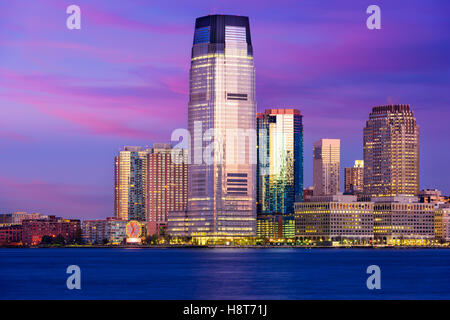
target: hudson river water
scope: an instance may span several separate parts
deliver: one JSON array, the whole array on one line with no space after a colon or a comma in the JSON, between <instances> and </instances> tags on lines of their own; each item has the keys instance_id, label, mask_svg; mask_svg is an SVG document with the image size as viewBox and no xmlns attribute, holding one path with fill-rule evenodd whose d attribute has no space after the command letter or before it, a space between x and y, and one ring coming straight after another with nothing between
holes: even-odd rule
<instances>
[{"instance_id":1,"label":"hudson river water","mask_svg":"<svg viewBox=\"0 0 450 320\"><path fill-rule=\"evenodd\" d=\"M450 299L450 250L440 249L299 249L292 248L254 249L142 249L49 248L45 249L0 249L0 299ZM81 269L81 290L68 290L66 286L66 268L70 265L78 265ZM381 269L381 290L368 290L366 286L367 277L366 270L369 265L378 265Z\"/></svg>"}]
</instances>

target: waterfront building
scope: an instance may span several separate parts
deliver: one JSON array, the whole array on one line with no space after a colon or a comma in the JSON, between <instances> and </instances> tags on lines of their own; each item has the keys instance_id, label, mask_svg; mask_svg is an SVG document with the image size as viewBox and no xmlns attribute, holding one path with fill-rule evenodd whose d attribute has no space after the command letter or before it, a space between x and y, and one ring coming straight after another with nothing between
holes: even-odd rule
<instances>
[{"instance_id":1,"label":"waterfront building","mask_svg":"<svg viewBox=\"0 0 450 320\"><path fill-rule=\"evenodd\" d=\"M387 105L373 108L368 120L364 129L363 147L364 151L364 192L371 197L406 195L417 196L419 189L419 129L412 111L409 105Z\"/></svg>"},{"instance_id":2,"label":"waterfront building","mask_svg":"<svg viewBox=\"0 0 450 320\"><path fill-rule=\"evenodd\" d=\"M101 244L105 243L112 244L122 244L126 236L126 226L127 220L123 220L111 217L106 218L108 219L100 220L87 220L83 221L82 226L82 236L84 243L91 244Z\"/></svg>"},{"instance_id":3,"label":"waterfront building","mask_svg":"<svg viewBox=\"0 0 450 320\"><path fill-rule=\"evenodd\" d=\"M433 240L435 231L434 216L435 208L433 204L425 203L419 203L417 197L413 196L394 196L392 197L376 197L371 199L374 201L374 233L376 241L379 243L395 245L422 245L429 244Z\"/></svg>"},{"instance_id":4,"label":"waterfront building","mask_svg":"<svg viewBox=\"0 0 450 320\"><path fill-rule=\"evenodd\" d=\"M363 193L363 189L364 165L364 160L355 160L353 167L346 167L345 170L344 182L345 188L345 193L354 195Z\"/></svg>"},{"instance_id":5,"label":"waterfront building","mask_svg":"<svg viewBox=\"0 0 450 320\"><path fill-rule=\"evenodd\" d=\"M22 241L22 224L8 225L4 224L6 225L0 225L0 245L17 245L21 243Z\"/></svg>"},{"instance_id":6,"label":"waterfront building","mask_svg":"<svg viewBox=\"0 0 450 320\"><path fill-rule=\"evenodd\" d=\"M45 219L25 220L22 223L22 241L24 245L35 245L40 244L43 236L48 236L54 238L61 236L67 241L74 241L79 236L81 236L80 220L74 220L64 219L53 216L49 216Z\"/></svg>"},{"instance_id":7,"label":"waterfront building","mask_svg":"<svg viewBox=\"0 0 450 320\"><path fill-rule=\"evenodd\" d=\"M299 110L295 109L268 109L263 113L257 113L257 215L278 214L286 215L294 213L294 202L301 202L303 199L303 133L302 116Z\"/></svg>"},{"instance_id":8,"label":"waterfront building","mask_svg":"<svg viewBox=\"0 0 450 320\"><path fill-rule=\"evenodd\" d=\"M210 15L196 19L190 70L190 89L188 111L188 128L191 137L190 164L188 170L188 232L190 236L211 238L242 237L256 236L256 115L255 82L253 51L248 17L225 15Z\"/></svg>"},{"instance_id":9,"label":"waterfront building","mask_svg":"<svg viewBox=\"0 0 450 320\"><path fill-rule=\"evenodd\" d=\"M450 203L444 203L438 205L435 211L435 239L443 243L447 242L448 244L450 241Z\"/></svg>"},{"instance_id":10,"label":"waterfront building","mask_svg":"<svg viewBox=\"0 0 450 320\"><path fill-rule=\"evenodd\" d=\"M187 202L188 175L187 154L187 150L181 149L173 149L171 144L154 144L148 155L148 171L147 175L148 179L147 183L148 189L147 202L147 231L149 235L160 234L167 226L168 211L181 211L186 210ZM172 156L172 152L176 152L185 161L173 161Z\"/></svg>"},{"instance_id":11,"label":"waterfront building","mask_svg":"<svg viewBox=\"0 0 450 320\"><path fill-rule=\"evenodd\" d=\"M295 237L295 222L293 214L289 215L272 215L258 215L257 222L257 237L265 239L291 239Z\"/></svg>"},{"instance_id":12,"label":"waterfront building","mask_svg":"<svg viewBox=\"0 0 450 320\"><path fill-rule=\"evenodd\" d=\"M374 219L373 221L374 204L370 202L357 202L357 196L337 194L338 195L320 196L312 196L311 202L295 203L295 233L298 240L305 241L319 242L327 244L337 243L356 244L367 244L372 242L374 238Z\"/></svg>"},{"instance_id":13,"label":"waterfront building","mask_svg":"<svg viewBox=\"0 0 450 320\"><path fill-rule=\"evenodd\" d=\"M126 146L115 158L115 200L114 204L115 212L115 217L119 219L128 220L135 219L133 220L145 221L146 216L147 182L147 156L149 151L141 147L133 146Z\"/></svg>"},{"instance_id":14,"label":"waterfront building","mask_svg":"<svg viewBox=\"0 0 450 320\"><path fill-rule=\"evenodd\" d=\"M325 195L332 195L337 194L340 190L340 139L322 139L314 143L313 148L313 171L314 191L314 195L318 196Z\"/></svg>"},{"instance_id":15,"label":"waterfront building","mask_svg":"<svg viewBox=\"0 0 450 320\"><path fill-rule=\"evenodd\" d=\"M168 214L167 233L174 237L187 237L189 234L189 222L187 214L187 211L169 211Z\"/></svg>"}]
</instances>

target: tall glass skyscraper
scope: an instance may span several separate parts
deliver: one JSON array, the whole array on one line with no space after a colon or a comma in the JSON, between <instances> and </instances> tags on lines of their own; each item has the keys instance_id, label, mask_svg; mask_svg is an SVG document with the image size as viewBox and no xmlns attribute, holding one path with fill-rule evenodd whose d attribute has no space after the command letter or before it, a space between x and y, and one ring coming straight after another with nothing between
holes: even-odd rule
<instances>
[{"instance_id":1,"label":"tall glass skyscraper","mask_svg":"<svg viewBox=\"0 0 450 320\"><path fill-rule=\"evenodd\" d=\"M191 163L189 167L188 209L187 213L188 225L188 233L192 236L217 237L231 237L252 236L256 234L256 124L255 82L253 54L248 17L223 15L211 15L196 19L190 71L190 96L188 108L188 128L191 135Z\"/></svg>"},{"instance_id":2,"label":"tall glass skyscraper","mask_svg":"<svg viewBox=\"0 0 450 320\"><path fill-rule=\"evenodd\" d=\"M412 111L409 105L387 105L373 108L368 120L364 129L363 147L364 153L364 193L373 197L382 196L411 195L417 195L419 191L419 129Z\"/></svg>"},{"instance_id":3,"label":"tall glass skyscraper","mask_svg":"<svg viewBox=\"0 0 450 320\"><path fill-rule=\"evenodd\" d=\"M294 202L299 202L303 200L303 133L302 116L299 110L293 109L269 109L262 113L257 113L258 145L257 190L257 213L265 215L270 214L294 214Z\"/></svg>"}]
</instances>

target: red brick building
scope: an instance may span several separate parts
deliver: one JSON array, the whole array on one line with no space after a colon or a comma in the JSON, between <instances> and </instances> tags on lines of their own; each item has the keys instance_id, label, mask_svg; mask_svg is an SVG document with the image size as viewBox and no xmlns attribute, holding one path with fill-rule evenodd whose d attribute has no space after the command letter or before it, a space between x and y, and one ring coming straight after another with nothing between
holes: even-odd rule
<instances>
[{"instance_id":1,"label":"red brick building","mask_svg":"<svg viewBox=\"0 0 450 320\"><path fill-rule=\"evenodd\" d=\"M67 241L73 240L79 235L81 235L81 231L80 220L72 220L64 219L53 216L49 216L48 219L30 220L24 220L22 224L22 239L23 245L35 245L40 244L43 236L49 236L55 238L60 235Z\"/></svg>"},{"instance_id":2,"label":"red brick building","mask_svg":"<svg viewBox=\"0 0 450 320\"><path fill-rule=\"evenodd\" d=\"M0 245L13 245L20 244L22 240L22 225L6 225L0 227Z\"/></svg>"}]
</instances>

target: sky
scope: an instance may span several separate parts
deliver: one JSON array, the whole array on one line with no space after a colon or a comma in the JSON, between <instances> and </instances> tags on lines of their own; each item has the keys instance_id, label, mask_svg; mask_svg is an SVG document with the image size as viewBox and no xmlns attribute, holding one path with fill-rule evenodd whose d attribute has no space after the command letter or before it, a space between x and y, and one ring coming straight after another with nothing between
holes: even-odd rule
<instances>
[{"instance_id":1,"label":"sky","mask_svg":"<svg viewBox=\"0 0 450 320\"><path fill-rule=\"evenodd\" d=\"M341 138L341 172L356 159L362 159L362 131L372 107L387 104L410 104L420 128L420 188L437 188L450 196L449 149L450 89L450 2L446 0L349 1L337 0L279 1L205 0L198 1L98 0L39 0L0 0L0 213L19 211L38 212L71 218L102 218L113 215L114 155L125 145L151 145L155 142L168 142L173 129L187 127L188 79L195 18L210 14L233 14L249 16L256 70L256 98L260 112L267 108L288 107L298 108L303 113L304 133L304 185L312 185L312 143L321 138ZM366 27L367 7L375 3L381 7L381 30L370 30ZM66 7L76 3L81 9L81 30L68 30Z\"/></svg>"}]
</instances>

